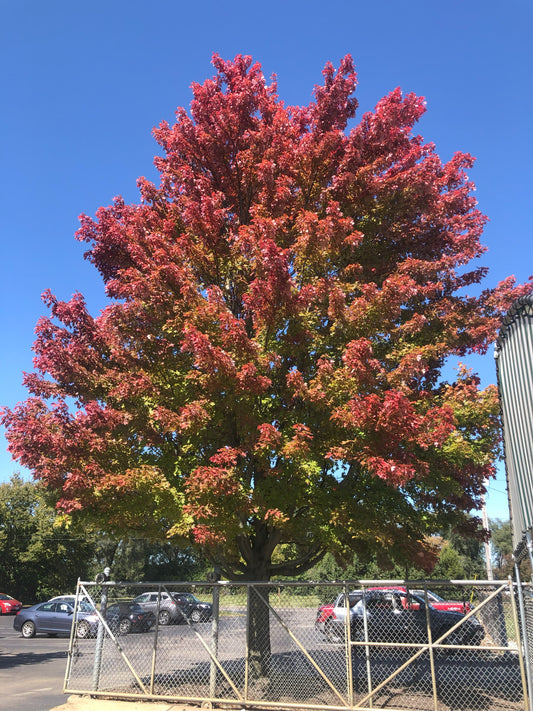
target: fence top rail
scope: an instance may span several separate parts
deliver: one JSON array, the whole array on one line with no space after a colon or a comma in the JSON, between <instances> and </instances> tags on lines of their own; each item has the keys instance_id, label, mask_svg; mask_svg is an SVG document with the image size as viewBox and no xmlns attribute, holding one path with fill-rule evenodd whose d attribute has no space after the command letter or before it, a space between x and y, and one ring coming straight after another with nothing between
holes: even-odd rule
<instances>
[{"instance_id":1,"label":"fence top rail","mask_svg":"<svg viewBox=\"0 0 533 711\"><path fill-rule=\"evenodd\" d=\"M426 588L446 586L469 587L508 587L511 582L510 580L455 580L451 579L419 580L393 579L363 580L349 579L347 580L323 581L231 581L223 580L215 582L203 581L118 581L108 580L102 583L98 583L94 581L78 581L78 585L89 586L99 585L104 586L153 587L162 588L166 586L173 587L181 586L189 588L194 587L238 587L259 586L270 587L274 586L283 587L311 587L320 586L339 587L340 585L352 587L376 587L401 586L411 588Z\"/></svg>"}]
</instances>

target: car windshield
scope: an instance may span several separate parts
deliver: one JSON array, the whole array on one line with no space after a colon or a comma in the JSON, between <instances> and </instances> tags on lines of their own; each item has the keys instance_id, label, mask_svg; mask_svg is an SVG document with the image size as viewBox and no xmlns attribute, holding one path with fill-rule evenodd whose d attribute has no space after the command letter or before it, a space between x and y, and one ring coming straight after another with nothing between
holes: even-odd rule
<instances>
[{"instance_id":1,"label":"car windshield","mask_svg":"<svg viewBox=\"0 0 533 711\"><path fill-rule=\"evenodd\" d=\"M444 602L445 600L444 598L433 592L429 593L428 591L429 599L432 600L440 602Z\"/></svg>"},{"instance_id":2,"label":"car windshield","mask_svg":"<svg viewBox=\"0 0 533 711\"><path fill-rule=\"evenodd\" d=\"M437 594L433 592L429 591L427 591L428 598L430 602L445 602L445 598L444 598ZM413 593L423 598L424 600L424 591L422 590L414 590Z\"/></svg>"},{"instance_id":3,"label":"car windshield","mask_svg":"<svg viewBox=\"0 0 533 711\"><path fill-rule=\"evenodd\" d=\"M92 604L91 604L86 601L83 600L79 602L78 606L78 610L84 612L93 612L94 608Z\"/></svg>"},{"instance_id":4,"label":"car windshield","mask_svg":"<svg viewBox=\"0 0 533 711\"><path fill-rule=\"evenodd\" d=\"M191 593L177 593L177 595L181 598L186 600L189 602L198 602L198 599Z\"/></svg>"},{"instance_id":5,"label":"car windshield","mask_svg":"<svg viewBox=\"0 0 533 711\"><path fill-rule=\"evenodd\" d=\"M0 599L3 600L9 600L13 599L12 597L6 594L0 594Z\"/></svg>"},{"instance_id":6,"label":"car windshield","mask_svg":"<svg viewBox=\"0 0 533 711\"><path fill-rule=\"evenodd\" d=\"M422 604L420 605L425 606L426 602L424 597L418 594L412 593L410 593L410 602L413 603ZM433 607L431 603L431 601L430 600L428 605L430 609Z\"/></svg>"},{"instance_id":7,"label":"car windshield","mask_svg":"<svg viewBox=\"0 0 533 711\"><path fill-rule=\"evenodd\" d=\"M359 602L362 598L363 594L359 591L353 591L348 593L348 601L349 607L352 607ZM337 607L346 607L346 593L341 593L333 604Z\"/></svg>"}]
</instances>

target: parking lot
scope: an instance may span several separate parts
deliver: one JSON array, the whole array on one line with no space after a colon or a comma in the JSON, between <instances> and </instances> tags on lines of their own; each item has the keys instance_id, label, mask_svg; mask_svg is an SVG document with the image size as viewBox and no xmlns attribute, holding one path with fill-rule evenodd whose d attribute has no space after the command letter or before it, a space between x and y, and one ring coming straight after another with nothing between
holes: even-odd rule
<instances>
[{"instance_id":1,"label":"parking lot","mask_svg":"<svg viewBox=\"0 0 533 711\"><path fill-rule=\"evenodd\" d=\"M373 688L385 683L384 689L375 696L374 708L385 707L394 699L395 708L433 708L432 669L427 650L415 661L409 662L417 647L372 646L368 649L360 642L353 648L349 668L344 643L332 644L314 629L314 609L302 607L277 611L284 620L271 619L271 650L270 681L267 688L251 677L246 667L246 615L242 612L225 613L220 620L216 670L209 654L212 642L210 624L168 626L148 633L131 634L114 640L105 638L101 652L101 666L97 661L97 645L94 639L75 640L68 686L73 692L94 689L97 682L100 692L197 701L210 698L213 688L217 698L242 702L244 694L258 703L266 699L265 691L270 699L297 699L310 705L337 705L352 693L354 700L363 698L368 690L370 663ZM442 700L446 699L454 709L479 708L480 699L487 710L521 709L520 680L517 656L495 655L485 647L458 650L452 654L437 652L434 657L435 687Z\"/></svg>"},{"instance_id":2,"label":"parking lot","mask_svg":"<svg viewBox=\"0 0 533 711\"><path fill-rule=\"evenodd\" d=\"M3 614L0 618L0 687L2 691L2 707L8 711L46 711L65 702L67 696L63 694L63 683L67 662L69 640L67 636L53 638L40 635L33 639L25 639L13 629L13 616Z\"/></svg>"},{"instance_id":3,"label":"parking lot","mask_svg":"<svg viewBox=\"0 0 533 711\"><path fill-rule=\"evenodd\" d=\"M489 635L482 646L448 651L435 648L432 665L428 650L421 649L418 656L416 645L354 643L349 651L343 642L333 643L315 629L316 604L308 605L303 597L272 595L269 634L271 655L268 686L253 676L247 661L247 612L241 600L226 594L221 608L216 645L211 623L159 626L149 631L111 637L74 639L69 658L69 637L38 635L32 639L25 639L13 630L13 617L0 617L0 681L8 711L46 711L66 701L62 691L66 671L68 693L98 693L141 698L186 700L198 703L211 698L242 703L267 701L275 704L282 701L310 706L350 706L361 701L372 688L373 708L433 708L435 693L440 698L442 710L480 708L492 711L523 709L522 687L517 651L497 651Z\"/></svg>"}]
</instances>

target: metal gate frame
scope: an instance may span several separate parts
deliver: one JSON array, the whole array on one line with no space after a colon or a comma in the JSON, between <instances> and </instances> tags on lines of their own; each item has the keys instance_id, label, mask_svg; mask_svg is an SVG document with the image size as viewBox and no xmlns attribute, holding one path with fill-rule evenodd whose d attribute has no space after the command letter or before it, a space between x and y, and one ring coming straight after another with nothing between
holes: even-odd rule
<instances>
[{"instance_id":1,"label":"metal gate frame","mask_svg":"<svg viewBox=\"0 0 533 711\"><path fill-rule=\"evenodd\" d=\"M92 689L73 689L69 687L76 636L75 624L72 626L63 692L67 693L132 699L201 702L203 708L213 708L213 704L224 706L228 705L255 706L274 709L326 709L330 711L368 711L375 709L373 702L375 695L425 653L429 652L434 711L439 711L440 705L437 690L434 655L437 650L448 649L479 649L468 645L446 645L446 639L467 620L482 609L503 592L509 592L514 625L517 631L526 629L523 614L520 620L514 593L516 586L519 597L519 608L522 609L522 586L509 581L445 581L451 584L461 584L489 585L496 588L453 627L436 640L432 640L428 606L427 583L424 589L426 604L426 614L428 642L424 644L388 642L373 642L368 639L368 629L364 615L365 637L363 641L351 640L348 613L345 619L346 694L337 689L334 682L311 655L302 642L260 591L262 587L271 586L276 583L248 583L248 598L252 589L339 701L339 705L318 705L286 702L282 704L272 701L252 698L249 693L249 649L246 643L244 688L239 692L239 682L231 678L218 655L218 601L221 588L229 584L220 583L212 585L214 609L212 628L211 645L197 632L189 620L189 625L208 656L211 665L209 696L187 697L156 694L154 688L157 655L159 626L156 625L152 651L150 684L143 683L119 641L107 624L105 617L108 589L116 583L106 582L102 584L102 598L100 610L88 591L92 583L79 582L77 586L74 619L81 596L86 596L92 603L98 616L98 630L96 642ZM98 690L102 643L104 633L110 638L143 694L116 693ZM417 649L406 662L392 672L376 686L372 685L370 648L387 646ZM354 698L352 667L352 657L358 647L364 647L368 692L356 702ZM519 637L518 656L525 711L530 711L526 667L524 660L524 650ZM222 675L233 691L235 698L217 696L216 689L217 670ZM145 588L149 585L169 594L169 588L177 583L119 583L128 586ZM356 581L364 589L376 583L383 585L384 581ZM492 646L491 651L508 651L507 647ZM246 628L249 629L249 603L246 609ZM348 589L352 584L343 583L348 606ZM292 583L282 582L283 586L304 585L300 582ZM158 613L161 598L159 594L157 608Z\"/></svg>"}]
</instances>

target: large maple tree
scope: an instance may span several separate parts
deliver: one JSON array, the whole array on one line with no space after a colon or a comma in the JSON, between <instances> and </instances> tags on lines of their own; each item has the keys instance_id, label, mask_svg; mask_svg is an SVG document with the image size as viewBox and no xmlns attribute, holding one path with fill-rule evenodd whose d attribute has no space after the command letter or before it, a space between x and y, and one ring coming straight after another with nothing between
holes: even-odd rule
<instances>
[{"instance_id":1,"label":"large maple tree","mask_svg":"<svg viewBox=\"0 0 533 711\"><path fill-rule=\"evenodd\" d=\"M339 556L370 553L432 567L431 534L449 525L471 532L480 523L468 514L479 506L499 445L496 388L480 390L478 379L464 368L451 383L441 373L449 358L485 352L497 333L502 315L517 296L531 292L531 284L517 288L510 278L494 289L478 290L486 269L470 264L484 252L479 240L486 218L478 211L467 173L473 158L458 152L446 163L412 130L426 108L422 98L395 89L349 131L357 106L353 60L345 56L337 70L329 63L308 107L288 107L277 97L275 79L268 85L259 66L243 55L227 62L215 55L216 76L194 87L190 112L179 108L175 125L162 124L153 132L164 153L154 161L161 174L159 186L140 178L140 203L127 205L120 197L93 218L82 216L78 238L89 245L86 255L103 277L110 304L97 316L91 316L80 293L66 303L45 292L50 315L36 324L35 371L24 376L30 398L2 414L13 456L58 495L58 508L69 516L94 515L109 529L142 531L151 536L187 536L204 549L229 577L260 580L303 572L330 549Z\"/></svg>"}]
</instances>

